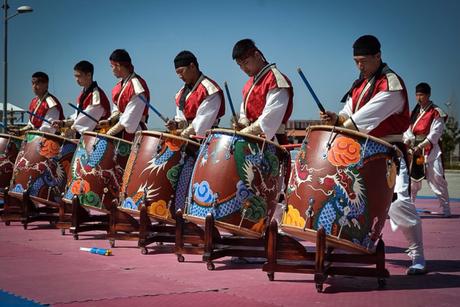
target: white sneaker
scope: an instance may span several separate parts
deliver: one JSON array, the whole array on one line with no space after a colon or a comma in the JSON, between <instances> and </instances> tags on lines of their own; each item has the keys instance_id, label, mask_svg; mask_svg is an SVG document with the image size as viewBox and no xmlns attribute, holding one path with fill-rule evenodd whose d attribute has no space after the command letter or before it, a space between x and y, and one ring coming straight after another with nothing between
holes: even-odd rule
<instances>
[{"instance_id":1,"label":"white sneaker","mask_svg":"<svg viewBox=\"0 0 460 307\"><path fill-rule=\"evenodd\" d=\"M423 275L427 273L427 270L425 265L425 261L423 257L419 256L415 256L412 261L412 265L406 270L406 274L409 275Z\"/></svg>"}]
</instances>

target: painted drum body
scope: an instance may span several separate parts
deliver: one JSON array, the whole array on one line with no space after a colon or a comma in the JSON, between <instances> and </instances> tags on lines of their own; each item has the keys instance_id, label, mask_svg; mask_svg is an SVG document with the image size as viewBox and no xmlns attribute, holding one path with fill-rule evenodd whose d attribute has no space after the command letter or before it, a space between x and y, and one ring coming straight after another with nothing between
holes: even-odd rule
<instances>
[{"instance_id":1,"label":"painted drum body","mask_svg":"<svg viewBox=\"0 0 460 307\"><path fill-rule=\"evenodd\" d=\"M66 189L63 200L69 203L76 194L79 198L80 204L86 207L95 209L105 212L110 212L112 205L112 200L118 199L121 187L123 174L130 152L132 143L118 138L93 132L84 132L81 138L72 160Z\"/></svg>"},{"instance_id":2,"label":"painted drum body","mask_svg":"<svg viewBox=\"0 0 460 307\"><path fill-rule=\"evenodd\" d=\"M16 158L19 153L21 145L23 138L18 137L5 134L0 134L0 196L2 196L6 187L9 187L11 178L12 178L14 166Z\"/></svg>"},{"instance_id":3,"label":"painted drum body","mask_svg":"<svg viewBox=\"0 0 460 307\"><path fill-rule=\"evenodd\" d=\"M309 129L294 163L286 193L287 210L284 214L281 227L284 232L314 242L317 230L322 227L326 230L328 244L357 252L370 252L382 231L392 199L396 176L397 150L390 144L377 138L343 128L335 128L328 126L314 126Z\"/></svg>"},{"instance_id":4,"label":"painted drum body","mask_svg":"<svg viewBox=\"0 0 460 307\"><path fill-rule=\"evenodd\" d=\"M186 212L185 218L202 225L207 214L211 213L215 219L216 226L232 233L252 237L258 237L262 236L275 209L287 179L289 166L289 153L283 148L272 142L262 138L229 130L217 129L211 131L206 139L201 145L200 152L195 165L189 190L189 201Z\"/></svg>"},{"instance_id":5,"label":"painted drum body","mask_svg":"<svg viewBox=\"0 0 460 307\"><path fill-rule=\"evenodd\" d=\"M21 193L27 189L33 200L37 199L46 203L59 203L65 188L71 160L77 146L76 141L64 138L60 136L39 131L30 131L25 134L20 151L16 159L13 175L10 187L10 192L17 193Z\"/></svg>"},{"instance_id":6,"label":"painted drum body","mask_svg":"<svg viewBox=\"0 0 460 307\"><path fill-rule=\"evenodd\" d=\"M199 150L199 143L175 135L153 131L139 131L136 135L123 178L122 190L119 209L132 213L137 214L140 209L140 205L144 203L147 207L148 214L158 220L174 223L175 211L179 209L183 209L192 172Z\"/></svg>"}]
</instances>

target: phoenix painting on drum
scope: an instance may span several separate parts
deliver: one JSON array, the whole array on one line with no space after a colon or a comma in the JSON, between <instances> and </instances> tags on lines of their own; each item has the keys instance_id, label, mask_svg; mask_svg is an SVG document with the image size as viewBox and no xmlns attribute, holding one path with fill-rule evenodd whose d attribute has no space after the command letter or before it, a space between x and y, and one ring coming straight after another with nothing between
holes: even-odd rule
<instances>
[{"instance_id":1,"label":"phoenix painting on drum","mask_svg":"<svg viewBox=\"0 0 460 307\"><path fill-rule=\"evenodd\" d=\"M294 164L287 190L287 211L283 218L283 224L300 228L317 230L322 226L328 235L332 235L352 242L368 249L372 247L380 232L383 227L386 216L382 219L373 207L378 207L378 194L370 189L384 189L393 191L395 174L393 170L394 164L386 157L389 151L388 147L369 139L359 139L338 134L331 143L318 145L310 143L308 137L304 141ZM386 187L372 184L373 176L377 180L383 165Z\"/></svg>"}]
</instances>

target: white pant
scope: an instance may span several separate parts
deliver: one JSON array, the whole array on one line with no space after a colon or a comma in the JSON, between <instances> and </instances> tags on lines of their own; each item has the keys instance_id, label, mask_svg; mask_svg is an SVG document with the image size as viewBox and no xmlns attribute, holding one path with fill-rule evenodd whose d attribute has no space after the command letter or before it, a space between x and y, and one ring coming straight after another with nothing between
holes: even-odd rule
<instances>
[{"instance_id":1,"label":"white pant","mask_svg":"<svg viewBox=\"0 0 460 307\"><path fill-rule=\"evenodd\" d=\"M444 172L442 164L441 157L440 157L426 164L425 176L429 186L438 199L442 210L444 214L450 214L450 210L448 188L447 189L448 184L444 177ZM411 180L411 198L414 204L417 194L422 187L422 181L417 181Z\"/></svg>"},{"instance_id":2,"label":"white pant","mask_svg":"<svg viewBox=\"0 0 460 307\"><path fill-rule=\"evenodd\" d=\"M397 198L391 205L389 211L390 223L393 231L400 229L405 237L409 244L408 250L409 252L409 256L413 259L420 259L424 264L423 239L421 221L419 216L416 211L416 207L411 201L409 194L409 178L407 166L403 158L401 160L400 171L396 178L395 191L393 192L397 193Z\"/></svg>"}]
</instances>

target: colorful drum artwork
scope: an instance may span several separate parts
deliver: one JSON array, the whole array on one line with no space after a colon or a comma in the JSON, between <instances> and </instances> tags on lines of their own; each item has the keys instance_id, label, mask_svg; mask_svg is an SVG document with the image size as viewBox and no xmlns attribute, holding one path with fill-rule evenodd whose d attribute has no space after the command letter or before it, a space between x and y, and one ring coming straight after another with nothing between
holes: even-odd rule
<instances>
[{"instance_id":1,"label":"colorful drum artwork","mask_svg":"<svg viewBox=\"0 0 460 307\"><path fill-rule=\"evenodd\" d=\"M14 165L18 154L20 150L21 144L23 139L18 137L5 134L0 134L0 197L3 197L4 189L10 185L10 181L12 177L13 173Z\"/></svg>"},{"instance_id":2,"label":"colorful drum artwork","mask_svg":"<svg viewBox=\"0 0 460 307\"><path fill-rule=\"evenodd\" d=\"M309 129L294 163L286 193L287 209L283 217L281 227L285 233L314 242L316 238L316 232L321 226L326 230L328 244L346 250L362 252L371 252L375 242L381 234L392 200L395 183L398 157L398 150L388 143L376 138L357 132L342 128L326 126L314 126Z\"/></svg>"},{"instance_id":3,"label":"colorful drum artwork","mask_svg":"<svg viewBox=\"0 0 460 307\"><path fill-rule=\"evenodd\" d=\"M124 169L128 160L132 143L118 138L93 132L84 132L81 138L71 163L70 171L66 189L63 199L66 202L71 202L74 195L78 196L80 204L86 207L99 210L103 212L110 212L112 205L112 200L118 199L120 192Z\"/></svg>"},{"instance_id":4,"label":"colorful drum artwork","mask_svg":"<svg viewBox=\"0 0 460 307\"><path fill-rule=\"evenodd\" d=\"M38 131L30 131L25 134L20 151L16 159L13 175L11 180L10 193L22 193L27 190L32 200L47 204L59 203L65 188L71 160L77 146L76 141L64 138L60 136Z\"/></svg>"},{"instance_id":5,"label":"colorful drum artwork","mask_svg":"<svg viewBox=\"0 0 460 307\"><path fill-rule=\"evenodd\" d=\"M158 220L175 224L175 210L183 209L193 168L200 145L196 142L170 134L153 131L142 131L137 133L125 170L121 192L121 199L119 208L130 213L138 214L141 204L146 204L148 214Z\"/></svg>"},{"instance_id":6,"label":"colorful drum artwork","mask_svg":"<svg viewBox=\"0 0 460 307\"><path fill-rule=\"evenodd\" d=\"M259 137L241 133L232 130L216 129L211 131L201 146L199 155L193 171L185 217L196 224L203 224L207 214L211 213L214 217L216 226L233 234L256 238L262 236L275 209L284 188L290 163L289 154L285 149L270 141Z\"/></svg>"}]
</instances>

